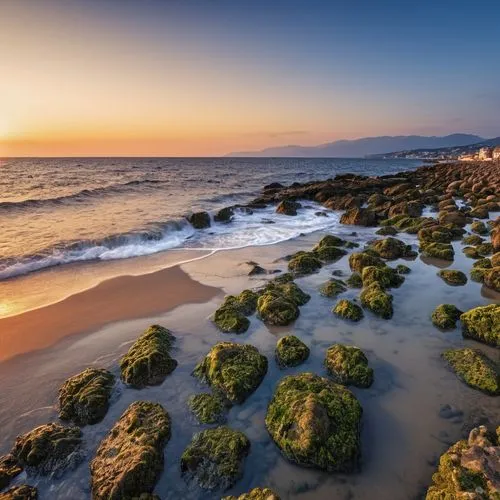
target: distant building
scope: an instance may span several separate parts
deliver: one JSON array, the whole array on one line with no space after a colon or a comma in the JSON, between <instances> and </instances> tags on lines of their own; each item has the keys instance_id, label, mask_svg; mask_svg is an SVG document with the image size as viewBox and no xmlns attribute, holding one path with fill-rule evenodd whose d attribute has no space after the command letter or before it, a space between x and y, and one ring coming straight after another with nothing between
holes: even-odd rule
<instances>
[{"instance_id":1,"label":"distant building","mask_svg":"<svg viewBox=\"0 0 500 500\"><path fill-rule=\"evenodd\" d=\"M500 146L498 146L494 148L492 154L492 159L496 160L500 160Z\"/></svg>"},{"instance_id":2,"label":"distant building","mask_svg":"<svg viewBox=\"0 0 500 500\"><path fill-rule=\"evenodd\" d=\"M484 147L479 150L478 157L479 160L492 160L493 158L493 149L488 147Z\"/></svg>"}]
</instances>

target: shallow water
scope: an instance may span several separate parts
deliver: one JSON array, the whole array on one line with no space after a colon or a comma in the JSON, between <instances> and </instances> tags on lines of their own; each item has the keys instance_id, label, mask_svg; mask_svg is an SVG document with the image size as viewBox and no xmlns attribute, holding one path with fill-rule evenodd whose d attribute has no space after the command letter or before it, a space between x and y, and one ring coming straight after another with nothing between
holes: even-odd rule
<instances>
[{"instance_id":1,"label":"shallow water","mask_svg":"<svg viewBox=\"0 0 500 500\"><path fill-rule=\"evenodd\" d=\"M197 424L187 410L186 401L191 394L209 389L189 375L195 365L215 342L228 339L254 344L269 359L269 370L262 384L243 405L233 407L229 412L228 425L245 433L251 441L251 451L245 462L243 478L228 493L240 493L256 486L267 486L276 490L283 499L411 499L421 497L429 483L439 455L452 443L462 437L473 424L488 422L498 424L498 400L473 390L462 383L447 368L439 356L448 347L474 345L498 360L498 351L462 338L460 331L442 332L431 325L430 314L436 305L449 301L464 310L499 299L482 295L482 285L469 281L465 287L450 287L435 275L439 268L419 258L413 261L394 260L391 265L403 262L412 269L401 288L394 290L394 318L384 321L367 312L361 323L347 323L329 313L336 300L319 296L318 288L336 268L348 276L348 264L345 256L339 262L326 266L317 274L299 279L297 283L312 296L311 301L301 308L301 315L290 328L268 327L253 316L249 331L241 335L222 335L208 319L223 298L223 293L206 304L185 305L157 317L112 324L88 335L69 337L53 348L15 358L0 365L0 424L2 428L1 452L8 451L16 434L58 417L54 407L59 385L69 376L90 365L109 367L118 376L117 361L141 331L154 322L170 328L177 338L174 356L179 362L178 368L159 386L136 391L117 383L113 405L102 423L84 428L87 461L59 480L28 478L29 483L40 487L40 499L86 499L90 497L88 463L100 441L131 402L138 399L158 401L169 411L173 422L172 438L165 448L165 468L155 491L163 499L217 499L222 492L206 492L193 483L187 484L180 474L179 460L193 433L208 427ZM322 364L326 349L335 342L357 345L365 351L375 372L375 382L370 389L352 389L364 407L361 471L353 474L328 474L317 470L300 468L286 461L268 435L264 423L266 408L278 380L286 374L310 371L327 376ZM183 264L183 269L203 284L222 287L226 293L235 293L246 287L260 285L261 280L247 277L241 263L251 259L268 268L284 268L286 263L279 258L301 248L310 248L323 234L315 233L277 245L220 252L200 261ZM311 347L311 356L304 364L293 369L279 370L274 360L274 347L279 336L294 333ZM474 262L461 253L461 242L455 242L456 260L449 267L467 272ZM357 231L350 239L363 242L373 237L375 229L343 227L344 234ZM446 420L438 415L443 404L449 404L463 412L461 417ZM340 297L355 298L360 290L350 290ZM415 236L400 234L401 238L415 245ZM23 474L15 482L27 481Z\"/></svg>"}]
</instances>

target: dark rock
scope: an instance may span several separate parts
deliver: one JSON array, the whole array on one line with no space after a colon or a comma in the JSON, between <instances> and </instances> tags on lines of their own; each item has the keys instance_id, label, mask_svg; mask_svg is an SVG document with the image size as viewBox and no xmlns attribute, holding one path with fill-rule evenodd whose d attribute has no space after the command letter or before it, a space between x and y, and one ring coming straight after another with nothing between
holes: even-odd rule
<instances>
[{"instance_id":1,"label":"dark rock","mask_svg":"<svg viewBox=\"0 0 500 500\"><path fill-rule=\"evenodd\" d=\"M214 217L214 221L219 222L230 222L234 213L234 211L232 207L226 207L221 209L216 213Z\"/></svg>"},{"instance_id":2,"label":"dark rock","mask_svg":"<svg viewBox=\"0 0 500 500\"><path fill-rule=\"evenodd\" d=\"M206 212L198 212L189 216L188 219L189 221L195 229L201 229L205 228L210 227L211 224L210 219L210 215Z\"/></svg>"},{"instance_id":3,"label":"dark rock","mask_svg":"<svg viewBox=\"0 0 500 500\"><path fill-rule=\"evenodd\" d=\"M376 215L372 210L365 208L354 208L349 210L341 216L340 222L343 224L353 225L370 226L375 226L377 223L377 219Z\"/></svg>"},{"instance_id":4,"label":"dark rock","mask_svg":"<svg viewBox=\"0 0 500 500\"><path fill-rule=\"evenodd\" d=\"M226 419L226 414L228 406L225 400L218 394L201 393L191 396L188 401L188 404L191 411L196 417L199 422L205 424L209 424L224 423Z\"/></svg>"},{"instance_id":5,"label":"dark rock","mask_svg":"<svg viewBox=\"0 0 500 500\"><path fill-rule=\"evenodd\" d=\"M297 215L297 209L301 208L301 204L295 201L291 200L284 200L276 207L276 212L284 215L293 216Z\"/></svg>"},{"instance_id":6,"label":"dark rock","mask_svg":"<svg viewBox=\"0 0 500 500\"><path fill-rule=\"evenodd\" d=\"M12 454L8 454L0 457L0 490L4 489L9 485L11 480L22 472L22 468L16 458Z\"/></svg>"},{"instance_id":7,"label":"dark rock","mask_svg":"<svg viewBox=\"0 0 500 500\"><path fill-rule=\"evenodd\" d=\"M368 366L368 360L362 350L356 347L339 344L334 344L327 351L324 363L329 373L332 377L334 381L343 385L352 385L363 388L370 387L373 382L373 369Z\"/></svg>"},{"instance_id":8,"label":"dark rock","mask_svg":"<svg viewBox=\"0 0 500 500\"><path fill-rule=\"evenodd\" d=\"M298 337L291 335L280 338L277 343L275 354L278 365L282 368L292 367L297 366L304 362L309 357L310 351L309 349Z\"/></svg>"},{"instance_id":9,"label":"dark rock","mask_svg":"<svg viewBox=\"0 0 500 500\"><path fill-rule=\"evenodd\" d=\"M38 500L38 493L36 488L31 486L25 485L19 485L21 486L16 486L0 494L0 500Z\"/></svg>"}]
</instances>

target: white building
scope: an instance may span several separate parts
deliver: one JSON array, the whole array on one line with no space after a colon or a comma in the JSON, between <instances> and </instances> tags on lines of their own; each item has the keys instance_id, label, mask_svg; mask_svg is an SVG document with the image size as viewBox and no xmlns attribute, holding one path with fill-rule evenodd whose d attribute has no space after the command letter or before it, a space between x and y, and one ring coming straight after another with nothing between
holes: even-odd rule
<instances>
[{"instance_id":1,"label":"white building","mask_svg":"<svg viewBox=\"0 0 500 500\"><path fill-rule=\"evenodd\" d=\"M479 150L478 157L479 160L492 160L493 156L493 149L488 147L484 147Z\"/></svg>"}]
</instances>

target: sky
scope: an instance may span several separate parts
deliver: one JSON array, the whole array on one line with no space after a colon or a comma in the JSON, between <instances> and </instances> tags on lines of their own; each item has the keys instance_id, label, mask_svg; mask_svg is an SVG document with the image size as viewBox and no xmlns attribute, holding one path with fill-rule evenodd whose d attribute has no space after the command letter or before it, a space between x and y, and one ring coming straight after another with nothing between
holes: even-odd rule
<instances>
[{"instance_id":1,"label":"sky","mask_svg":"<svg viewBox=\"0 0 500 500\"><path fill-rule=\"evenodd\" d=\"M298 0L0 0L0 156L208 156L289 144L314 145L336 140L381 135L444 135L458 132L473 133L486 137L500 136L500 26L500 2L493 0L332 0L328 1Z\"/></svg>"}]
</instances>

